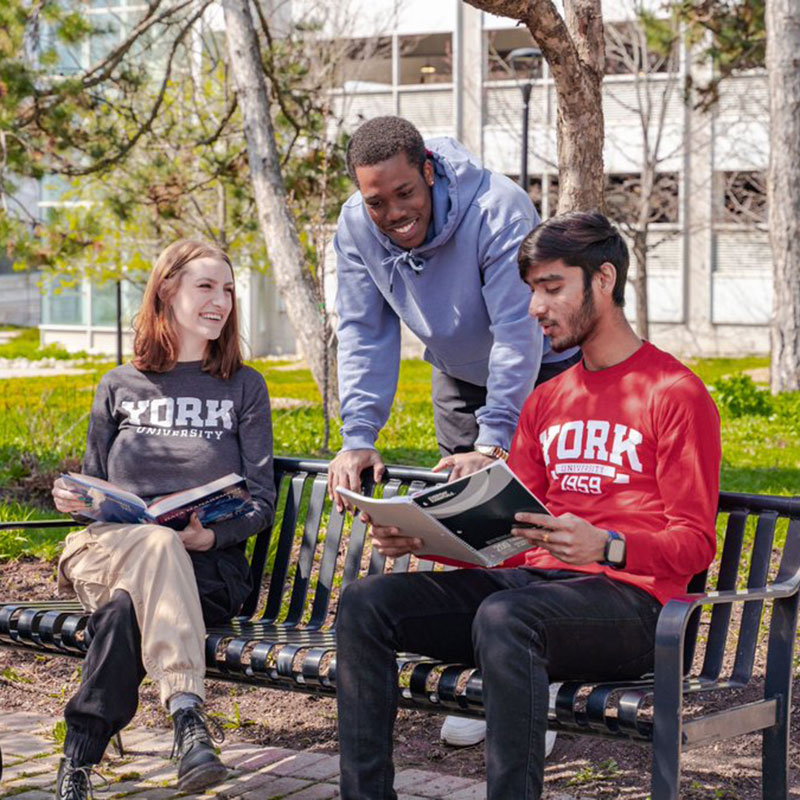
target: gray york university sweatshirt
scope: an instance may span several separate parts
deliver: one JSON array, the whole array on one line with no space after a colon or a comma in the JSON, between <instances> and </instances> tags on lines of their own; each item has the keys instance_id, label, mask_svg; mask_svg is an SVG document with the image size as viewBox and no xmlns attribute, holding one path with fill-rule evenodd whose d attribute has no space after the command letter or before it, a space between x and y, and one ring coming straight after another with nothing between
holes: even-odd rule
<instances>
[{"instance_id":1,"label":"gray york university sweatshirt","mask_svg":"<svg viewBox=\"0 0 800 800\"><path fill-rule=\"evenodd\" d=\"M101 379L92 407L83 472L110 481L150 502L157 497L198 486L235 471L246 478L255 508L244 517L212 524L218 549L239 543L271 523L275 500L272 455L272 436L269 398L263 377L250 367L242 367L226 382L201 371L201 361L179 363L167 373L142 372L128 364L113 369Z\"/></svg>"}]
</instances>

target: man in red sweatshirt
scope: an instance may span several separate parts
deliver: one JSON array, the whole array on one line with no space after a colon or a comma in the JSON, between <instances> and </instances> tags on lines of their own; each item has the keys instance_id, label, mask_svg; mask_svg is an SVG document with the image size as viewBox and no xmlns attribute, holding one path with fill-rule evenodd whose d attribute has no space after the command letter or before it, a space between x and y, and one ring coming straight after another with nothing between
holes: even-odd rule
<instances>
[{"instance_id":1,"label":"man in red sweatshirt","mask_svg":"<svg viewBox=\"0 0 800 800\"><path fill-rule=\"evenodd\" d=\"M583 361L535 390L524 405L508 463L524 483L547 504L553 516L519 513L517 533L535 544L520 568L374 576L352 584L343 592L337 624L337 666L342 796L345 800L394 798L391 740L397 700L396 652L417 652L448 661L474 663L481 669L487 722L486 753L488 800L539 799L542 790L549 681L632 679L652 670L655 627L662 604L685 591L690 578L713 560L721 449L718 411L701 381L677 360L637 337L622 312L629 251L617 230L600 214L572 213L548 220L524 239L518 257L521 275L533 292L529 308L556 351L579 345ZM372 532L378 551L393 557L412 551L421 544L412 531L376 526Z\"/></svg>"}]
</instances>

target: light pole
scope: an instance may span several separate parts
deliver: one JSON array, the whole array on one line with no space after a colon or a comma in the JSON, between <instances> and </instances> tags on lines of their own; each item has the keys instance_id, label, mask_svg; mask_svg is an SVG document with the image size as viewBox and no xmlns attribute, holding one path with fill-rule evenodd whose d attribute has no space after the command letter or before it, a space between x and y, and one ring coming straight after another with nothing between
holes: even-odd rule
<instances>
[{"instance_id":1,"label":"light pole","mask_svg":"<svg viewBox=\"0 0 800 800\"><path fill-rule=\"evenodd\" d=\"M122 315L122 279L117 277L116 284L116 342L117 364L120 365L123 363L123 352Z\"/></svg>"},{"instance_id":2,"label":"light pole","mask_svg":"<svg viewBox=\"0 0 800 800\"><path fill-rule=\"evenodd\" d=\"M541 50L534 47L516 48L510 52L506 59L514 75L522 94L523 102L521 155L521 165L519 182L522 188L528 193L528 147L529 125L529 103L534 80L532 76L532 70L535 60L541 58ZM524 66L528 67L527 75L521 75L518 70Z\"/></svg>"}]
</instances>

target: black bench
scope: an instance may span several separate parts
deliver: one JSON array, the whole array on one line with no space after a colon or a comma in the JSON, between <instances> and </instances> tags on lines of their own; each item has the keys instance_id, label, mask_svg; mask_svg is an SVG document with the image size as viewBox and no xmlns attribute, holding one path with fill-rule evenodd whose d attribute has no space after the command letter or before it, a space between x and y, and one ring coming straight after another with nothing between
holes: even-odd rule
<instances>
[{"instance_id":1,"label":"black bench","mask_svg":"<svg viewBox=\"0 0 800 800\"><path fill-rule=\"evenodd\" d=\"M718 519L725 521L724 543L713 570L712 590L708 590L706 573L695 577L686 596L669 602L658 621L655 675L624 683L562 684L550 714L550 728L559 731L652 744L652 800L678 800L681 755L685 750L749 732L763 731L763 798L786 798L788 790L788 750L793 662L800 592L800 499L721 493ZM239 617L228 626L207 631L208 677L318 695L335 695L336 677L334 615L339 590L365 574L442 568L408 557L388 561L370 549L364 524L357 520L350 524L326 499L326 462L276 458L279 504L274 527L255 538L251 562L256 585ZM0 600L0 646L31 652L82 657L87 645L84 634L87 617L76 603L53 601L35 602ZM398 657L402 707L481 718L483 713L481 675L470 665L444 664L412 653ZM422 469L388 467L383 488L384 496L445 481L445 477ZM742 702L737 691L752 683L757 645L766 638L768 651L763 691L756 700ZM264 611L258 615L261 579L266 573L269 581ZM42 521L0 524L0 529L45 527ZM47 527L76 527L73 521L58 520L47 523ZM705 712L699 707L708 696L714 699L714 711ZM769 611L769 627L765 627L765 603Z\"/></svg>"}]
</instances>

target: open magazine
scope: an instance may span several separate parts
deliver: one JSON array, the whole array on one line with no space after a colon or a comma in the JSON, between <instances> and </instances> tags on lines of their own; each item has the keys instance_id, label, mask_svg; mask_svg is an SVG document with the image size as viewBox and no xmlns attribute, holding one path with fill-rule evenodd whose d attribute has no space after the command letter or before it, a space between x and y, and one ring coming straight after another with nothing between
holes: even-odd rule
<instances>
[{"instance_id":1,"label":"open magazine","mask_svg":"<svg viewBox=\"0 0 800 800\"><path fill-rule=\"evenodd\" d=\"M192 514L196 513L202 526L243 515L252 508L251 497L244 478L234 472L203 485L162 497L148 505L138 496L102 479L77 473L71 472L61 476L69 486L86 500L88 506L80 515L99 521L126 523L153 523L180 530L186 527Z\"/></svg>"},{"instance_id":2,"label":"open magazine","mask_svg":"<svg viewBox=\"0 0 800 800\"><path fill-rule=\"evenodd\" d=\"M449 483L439 485L405 496L397 496L387 499L375 499L338 487L336 491L351 501L358 509L367 513L375 524L397 527L407 534L421 539L424 544L415 554L419 557L447 563L465 563L491 567L536 546L526 539L510 535L517 512L550 513L543 503L522 484L505 462L497 460L484 469Z\"/></svg>"}]
</instances>

